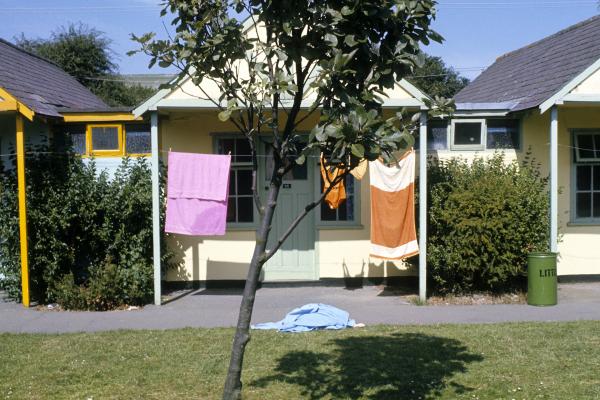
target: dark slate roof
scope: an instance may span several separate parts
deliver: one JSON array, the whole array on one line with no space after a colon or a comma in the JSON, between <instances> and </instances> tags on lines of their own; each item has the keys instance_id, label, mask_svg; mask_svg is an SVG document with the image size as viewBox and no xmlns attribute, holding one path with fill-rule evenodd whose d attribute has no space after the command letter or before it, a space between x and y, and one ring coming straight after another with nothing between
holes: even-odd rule
<instances>
[{"instance_id":1,"label":"dark slate roof","mask_svg":"<svg viewBox=\"0 0 600 400\"><path fill-rule=\"evenodd\" d=\"M6 41L0 39L0 86L36 113L48 116L61 117L58 108L65 108L73 110L84 109L93 109L98 111L109 110L108 106L74 78L52 62L25 51Z\"/></svg>"},{"instance_id":2,"label":"dark slate roof","mask_svg":"<svg viewBox=\"0 0 600 400\"><path fill-rule=\"evenodd\" d=\"M534 43L500 57L476 79L454 97L456 103L498 103L515 102L512 112L537 107L551 97L600 58L600 16L596 16Z\"/></svg>"}]
</instances>

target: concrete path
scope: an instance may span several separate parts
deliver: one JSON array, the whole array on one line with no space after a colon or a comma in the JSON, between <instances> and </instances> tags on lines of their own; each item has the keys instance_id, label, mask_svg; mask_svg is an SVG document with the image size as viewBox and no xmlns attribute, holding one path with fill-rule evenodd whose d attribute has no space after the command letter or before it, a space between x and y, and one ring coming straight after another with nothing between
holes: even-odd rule
<instances>
[{"instance_id":1,"label":"concrete path","mask_svg":"<svg viewBox=\"0 0 600 400\"><path fill-rule=\"evenodd\" d=\"M525 305L432 306L416 306L407 302L406 297L391 295L377 287L368 287L352 290L336 287L264 288L258 291L252 323L277 321L292 309L307 303L322 302L347 310L356 321L369 325L378 324L496 323L500 322L600 320L600 283L560 284L558 305L553 307L533 307ZM21 305L9 302L0 302L0 332L62 333L67 332L91 332L124 329L169 329L189 327L230 327L235 325L242 292L231 290L208 290L204 289L192 292L161 307L147 306L140 310L104 312L73 312L41 311L34 309L24 309Z\"/></svg>"}]
</instances>

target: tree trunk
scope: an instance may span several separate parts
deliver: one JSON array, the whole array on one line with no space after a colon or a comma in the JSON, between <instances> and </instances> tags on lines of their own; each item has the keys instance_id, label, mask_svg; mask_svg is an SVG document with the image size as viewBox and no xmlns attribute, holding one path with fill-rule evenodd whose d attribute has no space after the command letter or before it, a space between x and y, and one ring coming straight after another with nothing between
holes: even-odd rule
<instances>
[{"instance_id":1,"label":"tree trunk","mask_svg":"<svg viewBox=\"0 0 600 400\"><path fill-rule=\"evenodd\" d=\"M238 320L227 377L225 383L223 395L223 400L237 400L241 399L241 393L242 389L241 376L245 348L250 339L249 328L261 269L265 261L265 252L278 197L279 192L281 185L281 181L277 179L277 182L271 184L267 203L265 213L262 219L260 228L257 233L255 248L250 265L241 303Z\"/></svg>"}]
</instances>

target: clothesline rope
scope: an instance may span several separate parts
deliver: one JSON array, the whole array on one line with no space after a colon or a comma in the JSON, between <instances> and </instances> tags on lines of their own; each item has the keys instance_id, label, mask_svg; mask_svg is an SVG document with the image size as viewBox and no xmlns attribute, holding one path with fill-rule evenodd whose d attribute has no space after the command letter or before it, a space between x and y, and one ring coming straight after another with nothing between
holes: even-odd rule
<instances>
[{"instance_id":1,"label":"clothesline rope","mask_svg":"<svg viewBox=\"0 0 600 400\"><path fill-rule=\"evenodd\" d=\"M24 154L26 155L41 154L54 154L58 155L75 154L79 154L77 153L62 152L40 151L25 151ZM558 144L559 147L567 148L576 150L591 151L597 150L592 148L587 148L572 146L562 144ZM1 157L15 156L19 154L12 152L14 153L4 153L0 154L0 158ZM252 154L236 154L235 157L252 157ZM159 153L168 153L174 151L167 149L159 149ZM269 158L273 156L267 155L257 154L256 157L261 158ZM321 159L319 155L308 155L307 158ZM148 155L149 158L150 153L143 153ZM549 141L546 146L550 145ZM418 149L414 151L418 151Z\"/></svg>"}]
</instances>

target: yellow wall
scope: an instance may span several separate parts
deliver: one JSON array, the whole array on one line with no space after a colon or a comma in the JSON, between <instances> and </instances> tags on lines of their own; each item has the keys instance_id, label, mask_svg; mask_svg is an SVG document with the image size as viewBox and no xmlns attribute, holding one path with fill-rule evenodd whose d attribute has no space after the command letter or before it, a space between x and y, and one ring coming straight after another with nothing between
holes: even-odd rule
<instances>
[{"instance_id":1,"label":"yellow wall","mask_svg":"<svg viewBox=\"0 0 600 400\"><path fill-rule=\"evenodd\" d=\"M560 244L559 275L600 274L600 226L574 226L569 224L571 159L570 149L571 141L569 129L600 127L600 113L591 108L572 108L562 107L559 112L559 186L562 192L559 197L559 221L562 240ZM379 260L369 258L370 212L369 180L368 175L360 182L360 226L348 228L332 227L317 227L316 260L321 278L404 276L417 274L416 268L398 263L383 263ZM183 263L178 269L169 271L167 280L222 280L245 279L247 268L254 246L254 230L229 230L224 237L198 238L172 234L170 241L173 249ZM229 123L221 123L214 112L173 112L167 116L162 114L159 122L162 154L165 159L169 147L174 151L212 153L214 134L235 132L235 128ZM538 111L531 111L523 116L522 135L522 151L509 150L505 152L508 161L514 160L523 161L528 149L532 151L532 156L542 164L542 174L548 174L549 146L549 113L540 116ZM475 157L489 157L494 151L474 151L466 152L436 151L429 153L443 159L459 156L471 161ZM316 122L316 118L305 123L301 130L309 131Z\"/></svg>"},{"instance_id":2,"label":"yellow wall","mask_svg":"<svg viewBox=\"0 0 600 400\"><path fill-rule=\"evenodd\" d=\"M361 196L360 220L363 226L342 229L335 227L317 227L316 259L321 278L364 277L375 277L405 275L415 275L416 271L403 266L396 266L391 262L384 266L379 260L369 260L370 213L369 208L369 183L367 175L360 184ZM169 242L172 250L176 252L178 260L182 262L180 267L168 271L167 280L222 280L245 279L247 272L247 266L253 251L255 234L253 230L237 230L228 230L226 235L221 237L199 238L181 235L170 235ZM161 154L165 163L168 150L187 152L212 153L214 136L220 133L232 133L237 131L230 123L219 122L214 112L173 112L168 115L161 115L159 124ZM310 131L318 119L316 115L300 127L299 131Z\"/></svg>"},{"instance_id":3,"label":"yellow wall","mask_svg":"<svg viewBox=\"0 0 600 400\"><path fill-rule=\"evenodd\" d=\"M558 135L559 143L558 173L559 177L558 215L559 225L559 255L558 274L565 275L600 274L600 226L584 226L571 223L571 216L570 212L571 196L572 151L570 147L572 143L571 130L583 128L600 128L600 113L596 107L559 107L559 131ZM537 111L529 114L524 123L526 146L532 145L536 159L542 164L541 170L544 174L548 174L549 156L549 131L550 127L549 112L541 116Z\"/></svg>"}]
</instances>

